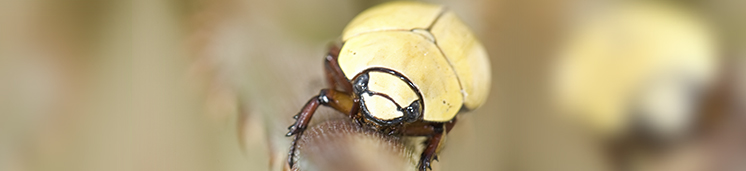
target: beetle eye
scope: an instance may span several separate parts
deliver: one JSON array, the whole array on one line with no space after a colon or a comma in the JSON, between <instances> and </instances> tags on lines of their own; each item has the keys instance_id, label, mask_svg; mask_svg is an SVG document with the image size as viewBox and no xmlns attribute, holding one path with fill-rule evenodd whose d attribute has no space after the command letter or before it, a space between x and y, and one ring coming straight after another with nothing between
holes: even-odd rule
<instances>
[{"instance_id":1,"label":"beetle eye","mask_svg":"<svg viewBox=\"0 0 746 171\"><path fill-rule=\"evenodd\" d=\"M404 111L406 112L408 117L407 120L412 121L416 120L419 117L420 113L420 100L415 100L417 101L413 101L410 105L406 107Z\"/></svg>"},{"instance_id":2,"label":"beetle eye","mask_svg":"<svg viewBox=\"0 0 746 171\"><path fill-rule=\"evenodd\" d=\"M369 77L368 73L363 73L354 80L353 86L353 90L357 95L361 94L367 90L368 89L367 87L369 79Z\"/></svg>"}]
</instances>

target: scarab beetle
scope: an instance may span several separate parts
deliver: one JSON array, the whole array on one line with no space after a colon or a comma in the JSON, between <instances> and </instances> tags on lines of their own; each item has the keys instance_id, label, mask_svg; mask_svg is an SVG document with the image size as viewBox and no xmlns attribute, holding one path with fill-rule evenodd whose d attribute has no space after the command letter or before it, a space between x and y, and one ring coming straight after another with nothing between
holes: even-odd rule
<instances>
[{"instance_id":1,"label":"scarab beetle","mask_svg":"<svg viewBox=\"0 0 746 171\"><path fill-rule=\"evenodd\" d=\"M418 169L423 171L430 168L430 164L443 144L446 135L456 123L456 116L459 112L472 110L482 105L486 100L490 85L490 66L486 51L470 30L453 12L442 6L422 3L401 1L383 4L366 10L353 19L344 30L340 44L332 46L324 60L326 77L329 87L310 99L295 117L296 121L289 129L287 136L295 136L289 153L288 162L292 169L294 162L295 146L319 105L328 106L348 115L363 127L368 127L389 135L406 136L427 136L426 145L419 160Z\"/></svg>"}]
</instances>

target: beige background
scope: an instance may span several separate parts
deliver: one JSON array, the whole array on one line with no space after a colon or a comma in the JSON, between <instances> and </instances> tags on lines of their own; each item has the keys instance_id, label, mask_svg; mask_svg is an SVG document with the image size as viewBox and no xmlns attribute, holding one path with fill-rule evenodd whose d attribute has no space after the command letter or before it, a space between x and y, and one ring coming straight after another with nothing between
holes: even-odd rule
<instances>
[{"instance_id":1,"label":"beige background","mask_svg":"<svg viewBox=\"0 0 746 171\"><path fill-rule=\"evenodd\" d=\"M116 1L82 0L2 0L0 4L0 170L268 170L283 162L290 139L283 136L298 109L323 86L321 62L328 43L339 36L346 23L359 12L383 1L307 0L260 1L256 0L190 0L182 1L150 0ZM549 108L546 100L547 70L552 54L566 27L576 15L584 15L583 10L615 1L551 0L473 0L469 1L431 1L449 6L473 29L486 47L491 58L493 86L487 105L463 116L449 138L436 170L607 170L590 141L562 125ZM742 2L721 0L707 1L678 1L678 4L690 7L711 21L723 38L723 51L729 56L744 57L746 42Z\"/></svg>"}]
</instances>

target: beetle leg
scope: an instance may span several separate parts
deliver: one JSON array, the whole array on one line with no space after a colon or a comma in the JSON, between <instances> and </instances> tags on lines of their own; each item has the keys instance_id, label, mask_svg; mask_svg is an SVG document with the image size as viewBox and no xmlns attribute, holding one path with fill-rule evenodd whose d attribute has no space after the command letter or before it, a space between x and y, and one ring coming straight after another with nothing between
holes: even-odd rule
<instances>
[{"instance_id":1,"label":"beetle leg","mask_svg":"<svg viewBox=\"0 0 746 171\"><path fill-rule=\"evenodd\" d=\"M427 123L423 122L417 123L413 123L403 130L403 135L412 136L426 136L428 137L425 143L425 148L422 153L420 160L418 164L418 170L422 171L426 171L427 169L431 169L431 164L433 160L437 158L437 154L441 146L445 139L445 135L448 131L455 124L455 120L445 123Z\"/></svg>"},{"instance_id":2,"label":"beetle leg","mask_svg":"<svg viewBox=\"0 0 746 171\"><path fill-rule=\"evenodd\" d=\"M329 86L331 86L331 89L341 90L347 93L353 93L352 85L348 79L347 79L339 66L338 60L338 56L340 52L340 47L336 44L331 45L328 53L324 60L325 72L326 78Z\"/></svg>"},{"instance_id":3,"label":"beetle leg","mask_svg":"<svg viewBox=\"0 0 746 171\"><path fill-rule=\"evenodd\" d=\"M319 96L315 96L307 102L299 113L293 117L297 121L287 129L291 130L285 135L287 136L291 136L297 134L301 132L305 129L320 103L319 99L318 101Z\"/></svg>"},{"instance_id":4,"label":"beetle leg","mask_svg":"<svg viewBox=\"0 0 746 171\"><path fill-rule=\"evenodd\" d=\"M436 127L435 130L434 134L427 138L426 142L426 146L421 155L420 161L418 165L418 169L421 171L425 171L428 169L432 170L431 165L433 159L437 158L436 156L442 144L445 137L444 136L444 131L442 126L438 127Z\"/></svg>"},{"instance_id":5,"label":"beetle leg","mask_svg":"<svg viewBox=\"0 0 746 171\"><path fill-rule=\"evenodd\" d=\"M297 121L289 127L289 131L285 136L290 136L297 135L292 142L289 154L288 161L289 166L292 167L294 163L294 157L296 149L296 144L309 124L312 117L319 105L329 106L340 112L353 116L356 108L357 108L352 98L349 94L332 89L324 89L320 91L319 95L315 96L308 101L297 115L293 117Z\"/></svg>"},{"instance_id":6,"label":"beetle leg","mask_svg":"<svg viewBox=\"0 0 746 171\"><path fill-rule=\"evenodd\" d=\"M445 123L446 131L446 133L450 133L450 132L455 125L457 121L457 117L455 117L450 121Z\"/></svg>"},{"instance_id":7,"label":"beetle leg","mask_svg":"<svg viewBox=\"0 0 746 171\"><path fill-rule=\"evenodd\" d=\"M352 111L354 103L350 95L336 90L328 89L324 89L320 91L319 95L315 96L309 100L298 114L293 117L297 121L287 129L291 130L285 136L291 136L303 131L309 123L312 116L315 112L319 105L323 105L331 107L340 112L347 114L352 115L351 111Z\"/></svg>"}]
</instances>

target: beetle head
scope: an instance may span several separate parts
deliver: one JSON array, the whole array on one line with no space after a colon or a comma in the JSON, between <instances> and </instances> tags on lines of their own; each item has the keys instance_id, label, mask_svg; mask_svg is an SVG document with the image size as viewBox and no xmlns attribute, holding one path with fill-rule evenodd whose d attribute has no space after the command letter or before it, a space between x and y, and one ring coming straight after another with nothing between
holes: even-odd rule
<instances>
[{"instance_id":1,"label":"beetle head","mask_svg":"<svg viewBox=\"0 0 746 171\"><path fill-rule=\"evenodd\" d=\"M421 116L423 107L420 94L414 88L406 78L392 70L366 70L353 79L353 89L356 97L360 102L361 112L366 119L382 126L414 122Z\"/></svg>"}]
</instances>

